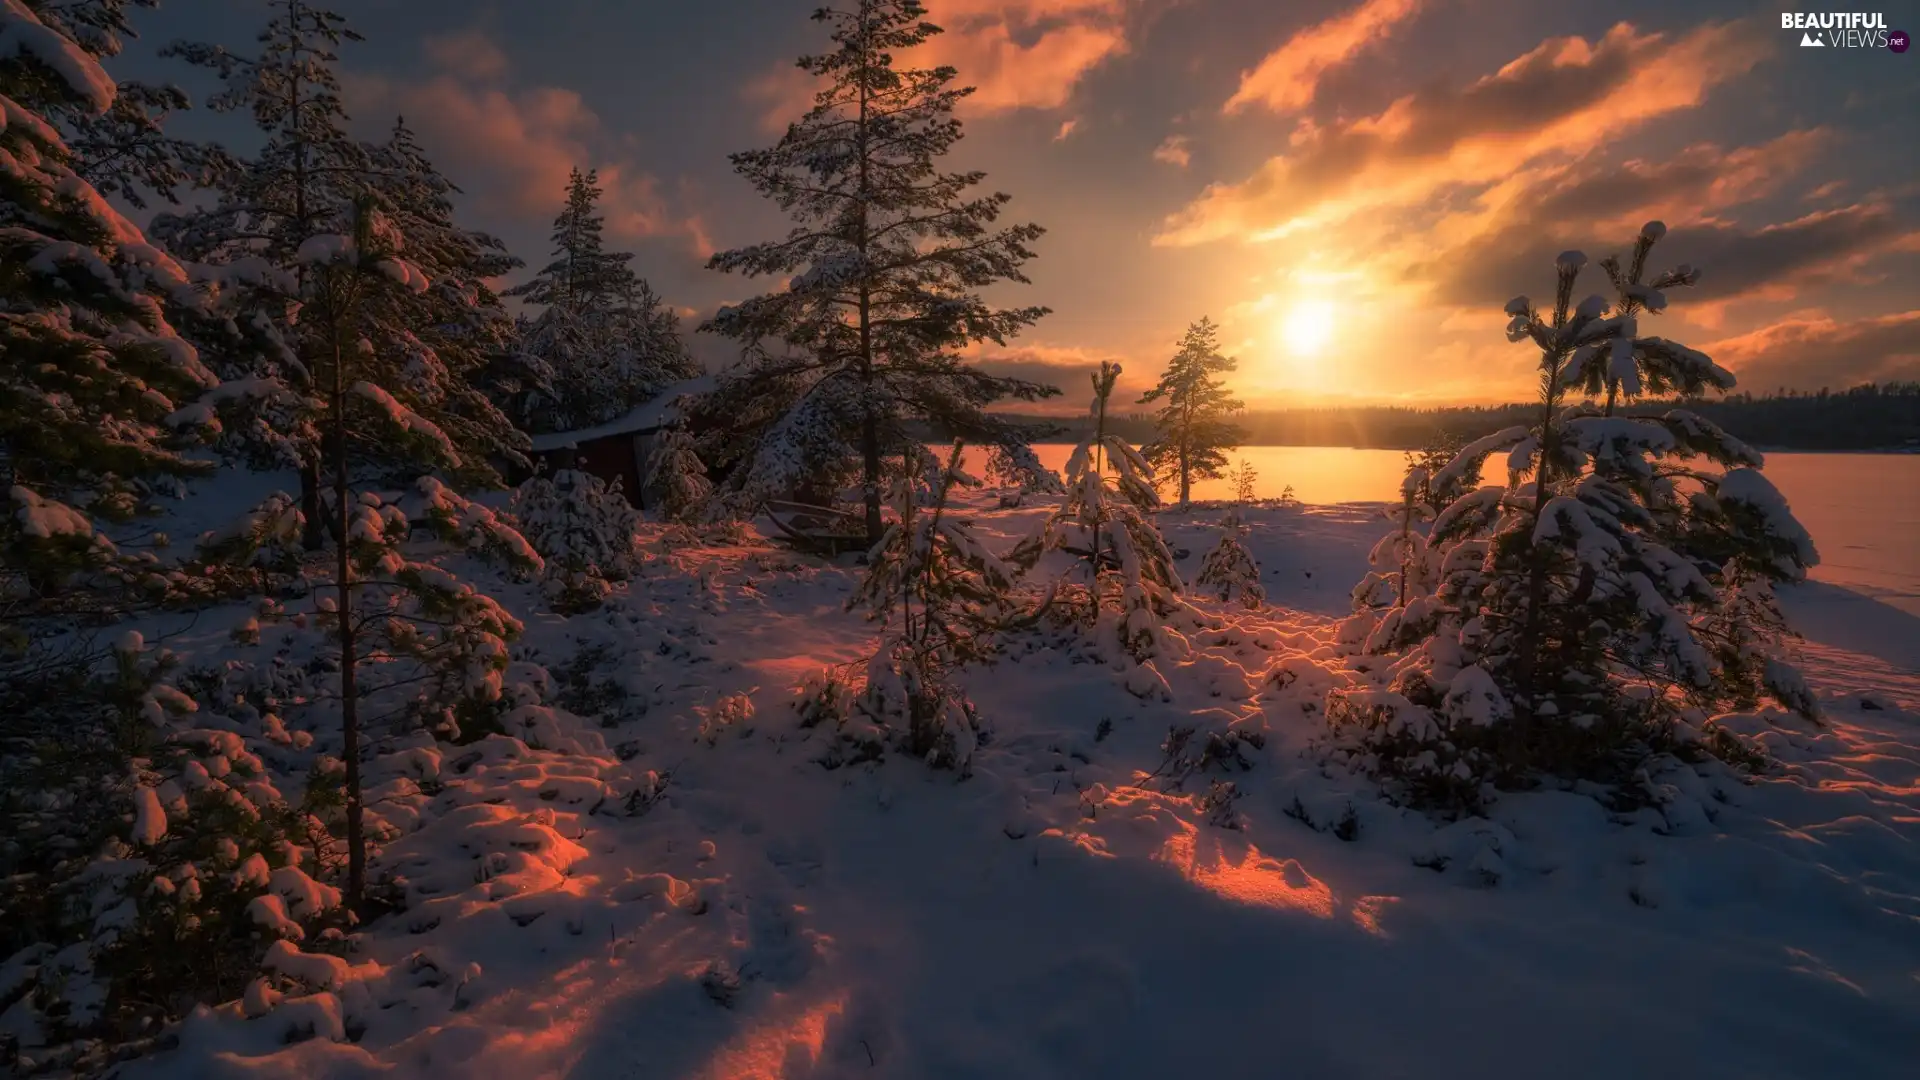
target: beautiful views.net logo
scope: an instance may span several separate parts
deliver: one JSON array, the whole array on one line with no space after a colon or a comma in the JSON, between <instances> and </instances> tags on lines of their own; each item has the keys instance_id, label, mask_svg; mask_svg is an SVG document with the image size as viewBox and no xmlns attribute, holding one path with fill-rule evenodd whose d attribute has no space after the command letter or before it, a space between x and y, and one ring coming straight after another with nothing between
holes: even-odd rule
<instances>
[{"instance_id":1,"label":"beautiful views.net logo","mask_svg":"<svg viewBox=\"0 0 1920 1080\"><path fill-rule=\"evenodd\" d=\"M1781 28L1801 31L1801 47L1884 48L1897 53L1904 53L1910 45L1910 37L1905 31L1889 29L1883 13L1845 12L1788 12L1781 15Z\"/></svg>"}]
</instances>

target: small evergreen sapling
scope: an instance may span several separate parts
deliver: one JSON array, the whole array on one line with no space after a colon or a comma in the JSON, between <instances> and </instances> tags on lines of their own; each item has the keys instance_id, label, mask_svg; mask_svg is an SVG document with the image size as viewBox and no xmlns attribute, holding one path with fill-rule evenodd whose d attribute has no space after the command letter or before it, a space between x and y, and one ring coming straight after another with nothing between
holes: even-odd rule
<instances>
[{"instance_id":1,"label":"small evergreen sapling","mask_svg":"<svg viewBox=\"0 0 1920 1080\"><path fill-rule=\"evenodd\" d=\"M1187 654L1186 640L1168 625L1168 619L1188 609L1177 595L1183 587L1172 554L1150 514L1160 503L1150 465L1120 437L1107 432L1107 406L1121 367L1106 361L1093 377L1092 429L1066 465L1068 494L1061 507L1048 517L1040 530L1017 545L1008 561L1030 573L1047 552L1060 551L1076 556L1074 563L1050 586L1046 608L1116 644L1134 662L1127 684L1135 694L1166 693L1166 683L1152 663L1155 658L1177 659Z\"/></svg>"},{"instance_id":2,"label":"small evergreen sapling","mask_svg":"<svg viewBox=\"0 0 1920 1080\"><path fill-rule=\"evenodd\" d=\"M618 480L611 484L587 472L565 467L548 476L536 476L523 483L515 494L511 509L522 534L543 559L547 597L558 612L573 614L597 609L610 591L610 583L629 579L643 560L637 541L642 518L621 492Z\"/></svg>"},{"instance_id":3,"label":"small evergreen sapling","mask_svg":"<svg viewBox=\"0 0 1920 1080\"><path fill-rule=\"evenodd\" d=\"M713 494L713 486L704 464L698 456L695 440L683 426L675 426L660 432L653 454L648 477L648 490L658 501L661 520L679 524L692 524L704 518Z\"/></svg>"},{"instance_id":4,"label":"small evergreen sapling","mask_svg":"<svg viewBox=\"0 0 1920 1080\"><path fill-rule=\"evenodd\" d=\"M1222 601L1238 600L1244 607L1257 610L1265 603L1265 592L1260 580L1259 567L1242 541L1250 531L1237 512L1231 512L1222 520L1218 544L1204 557L1196 582L1199 587L1216 590Z\"/></svg>"},{"instance_id":5,"label":"small evergreen sapling","mask_svg":"<svg viewBox=\"0 0 1920 1080\"><path fill-rule=\"evenodd\" d=\"M1352 591L1355 614L1340 625L1339 639L1371 655L1394 651L1432 632L1431 620L1441 611L1434 596L1439 583L1440 569L1436 551L1428 545L1422 526L1435 517L1429 507L1430 477L1424 466L1412 465L1403 480L1400 503L1388 506L1383 512L1395 527L1375 544L1368 557L1369 573Z\"/></svg>"},{"instance_id":6,"label":"small evergreen sapling","mask_svg":"<svg viewBox=\"0 0 1920 1080\"><path fill-rule=\"evenodd\" d=\"M1258 488L1258 472L1249 460L1242 459L1231 475L1237 501L1243 504L1250 504L1256 499Z\"/></svg>"},{"instance_id":7,"label":"small evergreen sapling","mask_svg":"<svg viewBox=\"0 0 1920 1080\"><path fill-rule=\"evenodd\" d=\"M893 500L896 516L869 555L869 570L848 602L849 608L864 606L883 631L879 648L866 670L864 687L854 706L869 722L891 733L903 750L933 765L967 770L982 732L977 712L957 680L958 671L969 665L989 662L998 653L999 637L1015 619L1015 572L976 537L970 524L951 516L949 501L953 489L971 481L960 469L963 444L956 441L927 507L922 508L910 479L896 484ZM827 704L830 684L811 688L811 698L819 707Z\"/></svg>"}]
</instances>

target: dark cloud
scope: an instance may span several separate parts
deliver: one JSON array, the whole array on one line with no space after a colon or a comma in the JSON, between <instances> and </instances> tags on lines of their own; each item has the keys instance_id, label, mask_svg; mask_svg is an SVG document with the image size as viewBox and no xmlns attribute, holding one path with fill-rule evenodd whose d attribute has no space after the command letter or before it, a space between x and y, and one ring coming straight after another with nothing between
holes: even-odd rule
<instances>
[{"instance_id":1,"label":"dark cloud","mask_svg":"<svg viewBox=\"0 0 1920 1080\"><path fill-rule=\"evenodd\" d=\"M1899 218L1884 206L1858 205L1809 215L1787 223L1752 229L1721 222L1674 226L1657 250L1654 260L1660 270L1686 262L1703 270L1702 283L1686 293L1685 300L1724 301L1890 248L1902 235ZM1633 234L1601 235L1591 231L1557 234L1543 231L1530 216L1503 227L1469 247L1412 269L1410 278L1435 280L1435 300L1447 305L1497 305L1517 294L1543 296L1551 289L1556 254L1569 249L1585 251L1592 260L1629 250ZM1607 291L1606 282L1591 269L1581 293Z\"/></svg>"}]
</instances>

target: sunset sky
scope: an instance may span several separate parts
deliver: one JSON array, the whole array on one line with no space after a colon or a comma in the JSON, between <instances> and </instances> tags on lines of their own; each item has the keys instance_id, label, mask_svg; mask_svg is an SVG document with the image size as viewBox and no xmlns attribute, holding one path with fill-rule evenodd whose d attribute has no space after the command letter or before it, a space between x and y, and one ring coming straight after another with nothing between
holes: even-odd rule
<instances>
[{"instance_id":1,"label":"sunset sky","mask_svg":"<svg viewBox=\"0 0 1920 1080\"><path fill-rule=\"evenodd\" d=\"M1014 195L1009 218L1047 226L1030 285L1001 297L1056 312L986 364L1066 385L1076 405L1093 363L1119 358L1136 389L1158 368L1189 321L1211 314L1241 365L1241 390L1254 407L1348 399L1433 404L1521 399L1530 391L1532 356L1503 339L1501 304L1515 293L1548 294L1555 252L1577 246L1595 257L1628 246L1641 221L1661 217L1672 228L1659 261L1704 266L1702 286L1678 295L1655 332L1708 350L1754 391L1920 376L1920 51L1801 47L1774 6L1719 2L1570 4L1515 0L945 0L927 0L932 20L949 30L913 60L951 63L977 88L952 165L987 170L989 185ZM784 222L729 170L726 153L765 144L804 107L808 88L791 61L825 43L807 0L338 0L367 40L344 54L349 108L369 136L404 112L444 170L467 190L467 215L537 265L571 165L599 166L615 243L638 252L637 268L693 320L765 286L703 269L710 251L779 235ZM115 70L204 89L196 75L145 54L181 36L248 48L266 9L258 0L171 0L140 18L145 40ZM234 119L193 116L181 128L249 145ZM1920 4L1885 8L1889 28L1920 29ZM1316 316L1331 320L1332 340L1313 353L1299 350Z\"/></svg>"}]
</instances>

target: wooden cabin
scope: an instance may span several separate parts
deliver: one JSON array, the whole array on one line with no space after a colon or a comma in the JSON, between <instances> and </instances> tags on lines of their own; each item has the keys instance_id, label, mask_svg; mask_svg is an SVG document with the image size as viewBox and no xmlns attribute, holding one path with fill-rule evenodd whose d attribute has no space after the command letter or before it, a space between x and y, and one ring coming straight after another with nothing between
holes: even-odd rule
<instances>
[{"instance_id":1,"label":"wooden cabin","mask_svg":"<svg viewBox=\"0 0 1920 1080\"><path fill-rule=\"evenodd\" d=\"M579 469L610 483L617 481L631 504L644 510L650 501L645 482L657 434L681 421L683 398L712 391L715 382L710 375L667 386L659 395L619 418L587 429L531 436L533 462L543 471L550 472L565 468Z\"/></svg>"}]
</instances>

